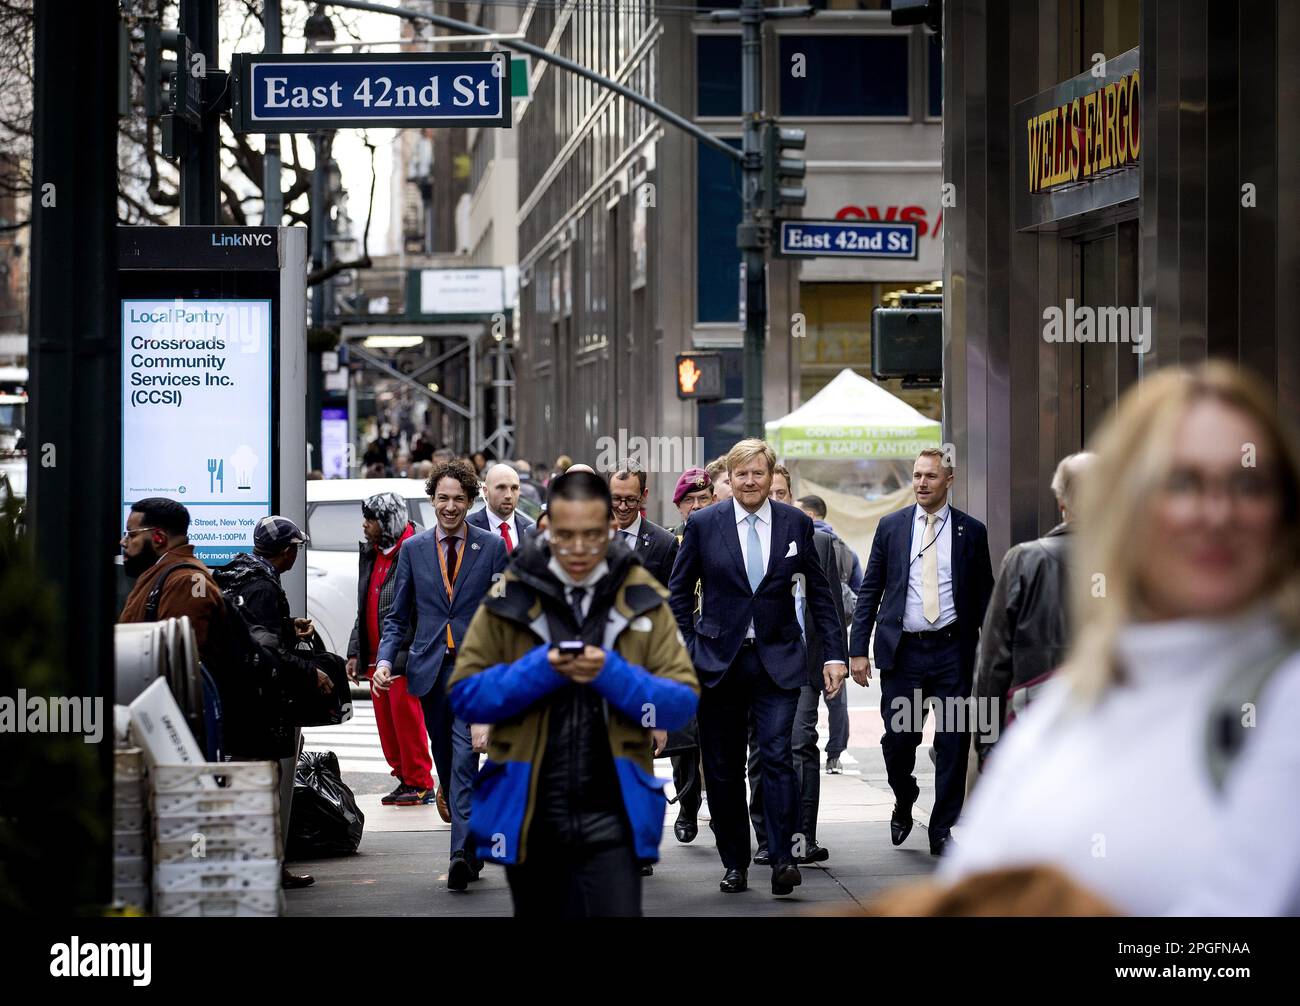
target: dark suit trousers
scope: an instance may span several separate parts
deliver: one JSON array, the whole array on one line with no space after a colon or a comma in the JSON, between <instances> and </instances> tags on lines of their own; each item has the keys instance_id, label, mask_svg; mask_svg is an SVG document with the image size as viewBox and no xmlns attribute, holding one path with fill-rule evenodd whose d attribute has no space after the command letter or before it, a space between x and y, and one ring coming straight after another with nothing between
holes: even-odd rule
<instances>
[{"instance_id":1,"label":"dark suit trousers","mask_svg":"<svg viewBox=\"0 0 1300 1006\"><path fill-rule=\"evenodd\" d=\"M675 792L679 795L678 803L679 817L694 822L698 816L703 788L700 773L700 753L698 749L693 749L687 752L671 756L671 760Z\"/></svg>"},{"instance_id":2,"label":"dark suit trousers","mask_svg":"<svg viewBox=\"0 0 1300 1006\"><path fill-rule=\"evenodd\" d=\"M478 770L478 755L474 753L468 725L455 717L447 693L447 684L454 668L455 656L450 651L445 658L437 682L420 700L440 785L447 791L449 809L452 815L451 852L455 853L466 845L473 784ZM471 848L470 859L476 859Z\"/></svg>"},{"instance_id":3,"label":"dark suit trousers","mask_svg":"<svg viewBox=\"0 0 1300 1006\"><path fill-rule=\"evenodd\" d=\"M745 644L719 683L702 689L698 712L702 758L711 814L711 825L724 868L746 869L752 857L746 795L746 757L751 709L754 717L761 768L767 840L774 867L794 860L792 838L796 828L798 793L790 738L799 699L799 689L780 689L766 672L754 647Z\"/></svg>"},{"instance_id":4,"label":"dark suit trousers","mask_svg":"<svg viewBox=\"0 0 1300 1006\"><path fill-rule=\"evenodd\" d=\"M630 844L621 844L592 847L534 846L531 836L526 858L522 865L505 867L516 917L547 918L636 917L641 916L641 884L640 865Z\"/></svg>"},{"instance_id":5,"label":"dark suit trousers","mask_svg":"<svg viewBox=\"0 0 1300 1006\"><path fill-rule=\"evenodd\" d=\"M956 638L944 641L904 634L896 651L894 667L880 672L881 710L885 730L881 743L890 785L900 805L914 802L918 789L913 773L916 752L922 737L914 708L918 690L923 703L933 697L939 701L941 715L946 711L944 699L966 699L970 694L971 684L962 680L959 642ZM967 726L964 716L959 724L937 720L934 744L936 766L935 799L929 829L931 842L947 835L960 814L964 801L970 733L950 729L953 725Z\"/></svg>"},{"instance_id":6,"label":"dark suit trousers","mask_svg":"<svg viewBox=\"0 0 1300 1006\"><path fill-rule=\"evenodd\" d=\"M797 825L793 838L801 846L796 859L815 843L820 793L820 754L818 748L817 718L818 703L823 691L808 685L799 689L799 697L792 729L792 757L798 792ZM748 764L750 801L750 818L759 847L767 849L767 843L762 780L761 752L757 739L756 722L751 715L749 740L750 748Z\"/></svg>"},{"instance_id":7,"label":"dark suit trousers","mask_svg":"<svg viewBox=\"0 0 1300 1006\"><path fill-rule=\"evenodd\" d=\"M826 700L829 720L828 725L829 735L826 746L826 755L828 759L839 757L847 747L849 739L849 719L847 701L848 688L845 684L835 698Z\"/></svg>"}]
</instances>

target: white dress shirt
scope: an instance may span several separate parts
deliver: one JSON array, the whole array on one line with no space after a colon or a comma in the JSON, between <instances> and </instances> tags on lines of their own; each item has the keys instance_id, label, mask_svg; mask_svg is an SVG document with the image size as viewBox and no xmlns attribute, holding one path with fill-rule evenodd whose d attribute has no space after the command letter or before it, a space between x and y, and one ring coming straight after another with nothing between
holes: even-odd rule
<instances>
[{"instance_id":1,"label":"white dress shirt","mask_svg":"<svg viewBox=\"0 0 1300 1006\"><path fill-rule=\"evenodd\" d=\"M930 548L937 552L939 603L939 618L932 624L924 615L923 584L923 571L924 559L921 555L925 536L926 512L918 503L913 510L908 586L903 623L904 631L913 632L933 631L955 622L957 618L952 586L951 546L952 542L951 507L948 503L935 515L936 538Z\"/></svg>"},{"instance_id":2,"label":"white dress shirt","mask_svg":"<svg viewBox=\"0 0 1300 1006\"><path fill-rule=\"evenodd\" d=\"M768 567L771 548L772 519L771 500L765 499L759 509L753 513L758 517L755 526L760 546L762 568L766 571ZM733 496L733 508L742 555L742 570L747 582L749 557L748 552L749 525L746 520L751 514ZM746 631L746 638L755 638L755 631L752 619Z\"/></svg>"},{"instance_id":3,"label":"white dress shirt","mask_svg":"<svg viewBox=\"0 0 1300 1006\"><path fill-rule=\"evenodd\" d=\"M504 523L509 529L512 548L521 544L515 514L513 510L509 518L503 520L489 507L487 507L488 524L493 534L499 537L501 536L500 526Z\"/></svg>"},{"instance_id":4,"label":"white dress shirt","mask_svg":"<svg viewBox=\"0 0 1300 1006\"><path fill-rule=\"evenodd\" d=\"M1294 652L1274 673L1257 701L1258 718L1217 791L1209 773L1209 711L1227 678L1248 663L1266 659L1283 638L1278 619L1262 607L1237 617L1130 624L1120 631L1115 651L1125 679L1109 688L1094 705L1070 707L1073 696L1065 679L1052 680L996 746L959 826L955 850L941 859L937 876L951 882L982 871L1034 864L1054 866L1130 915L1300 915L1300 805L1295 788L1300 772L1300 652Z\"/></svg>"},{"instance_id":5,"label":"white dress shirt","mask_svg":"<svg viewBox=\"0 0 1300 1006\"><path fill-rule=\"evenodd\" d=\"M642 522L642 517L639 512L633 523L625 529L619 529L618 533L624 543L634 550L637 546L636 540L639 536ZM625 536L629 534L633 536L630 542Z\"/></svg>"},{"instance_id":6,"label":"white dress shirt","mask_svg":"<svg viewBox=\"0 0 1300 1006\"><path fill-rule=\"evenodd\" d=\"M603 559L582 581L577 581L570 577L556 557L552 556L548 563L548 568L565 587L565 601L571 604L571 596L570 591L575 587L585 587L585 592L581 600L581 607L584 619L588 613L591 605L595 586L609 573L609 567L607 561Z\"/></svg>"}]
</instances>

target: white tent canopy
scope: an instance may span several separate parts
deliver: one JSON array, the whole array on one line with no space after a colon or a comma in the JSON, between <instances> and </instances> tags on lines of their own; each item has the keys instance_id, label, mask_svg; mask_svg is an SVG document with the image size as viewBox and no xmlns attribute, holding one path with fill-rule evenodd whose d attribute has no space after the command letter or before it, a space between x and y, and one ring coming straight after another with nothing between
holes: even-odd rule
<instances>
[{"instance_id":1,"label":"white tent canopy","mask_svg":"<svg viewBox=\"0 0 1300 1006\"><path fill-rule=\"evenodd\" d=\"M913 459L921 449L939 446L941 424L926 417L879 385L846 367L810 400L783 418L766 423L767 439L779 457L786 459Z\"/></svg>"}]
</instances>

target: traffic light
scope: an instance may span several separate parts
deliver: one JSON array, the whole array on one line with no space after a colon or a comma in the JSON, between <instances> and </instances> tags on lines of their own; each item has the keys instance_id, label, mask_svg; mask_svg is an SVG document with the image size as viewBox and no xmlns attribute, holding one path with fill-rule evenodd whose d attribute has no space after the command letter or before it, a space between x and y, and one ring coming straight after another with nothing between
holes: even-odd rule
<instances>
[{"instance_id":1,"label":"traffic light","mask_svg":"<svg viewBox=\"0 0 1300 1006\"><path fill-rule=\"evenodd\" d=\"M162 118L163 154L168 157L178 156L177 120L190 129L198 129L201 121L203 74L195 72L196 63L189 39L180 30L162 29L156 21L145 24L145 72L144 105L146 118ZM164 59L164 51L175 53L175 59Z\"/></svg>"},{"instance_id":2,"label":"traffic light","mask_svg":"<svg viewBox=\"0 0 1300 1006\"><path fill-rule=\"evenodd\" d=\"M806 143L806 131L798 128L782 127L774 119L764 123L763 144L763 164L761 185L763 208L774 217L785 206L804 206L807 198L807 191L800 183L806 174L806 165L802 156L794 157L788 156L788 152L804 150Z\"/></svg>"},{"instance_id":3,"label":"traffic light","mask_svg":"<svg viewBox=\"0 0 1300 1006\"><path fill-rule=\"evenodd\" d=\"M687 353L676 355L676 375L678 399L710 400L723 398L723 381L721 356L717 353Z\"/></svg>"},{"instance_id":4,"label":"traffic light","mask_svg":"<svg viewBox=\"0 0 1300 1006\"><path fill-rule=\"evenodd\" d=\"M902 378L905 387L938 387L943 377L943 313L939 304L907 305L897 308L876 307L872 312L872 374L879 380Z\"/></svg>"}]
</instances>

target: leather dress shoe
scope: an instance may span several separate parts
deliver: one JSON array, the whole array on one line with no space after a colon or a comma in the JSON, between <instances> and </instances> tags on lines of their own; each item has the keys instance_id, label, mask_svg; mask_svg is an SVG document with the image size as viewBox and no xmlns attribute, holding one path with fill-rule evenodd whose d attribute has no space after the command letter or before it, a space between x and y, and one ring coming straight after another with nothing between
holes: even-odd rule
<instances>
[{"instance_id":1,"label":"leather dress shoe","mask_svg":"<svg viewBox=\"0 0 1300 1006\"><path fill-rule=\"evenodd\" d=\"M829 851L815 842L807 847L804 855L796 861L801 865L817 863L829 860Z\"/></svg>"},{"instance_id":2,"label":"leather dress shoe","mask_svg":"<svg viewBox=\"0 0 1300 1006\"><path fill-rule=\"evenodd\" d=\"M473 878L473 871L468 858L464 851L458 851L451 857L447 878L447 889L454 891L465 891Z\"/></svg>"},{"instance_id":3,"label":"leather dress shoe","mask_svg":"<svg viewBox=\"0 0 1300 1006\"><path fill-rule=\"evenodd\" d=\"M800 871L794 863L787 863L776 867L773 871L771 886L773 895L787 895L793 892L794 887L799 886L802 880Z\"/></svg>"},{"instance_id":4,"label":"leather dress shoe","mask_svg":"<svg viewBox=\"0 0 1300 1006\"><path fill-rule=\"evenodd\" d=\"M756 852L752 861L757 865L761 865L765 866L771 864L770 855L766 847L760 847Z\"/></svg>"},{"instance_id":5,"label":"leather dress shoe","mask_svg":"<svg viewBox=\"0 0 1300 1006\"><path fill-rule=\"evenodd\" d=\"M440 786L437 788L436 801L436 805L440 818L446 823L451 823L452 819L447 800L447 795L444 787Z\"/></svg>"},{"instance_id":6,"label":"leather dress shoe","mask_svg":"<svg viewBox=\"0 0 1300 1006\"><path fill-rule=\"evenodd\" d=\"M931 855L938 856L942 856L947 854L952 850L956 848L956 844L950 835L944 835L937 838L932 838L930 842L930 849Z\"/></svg>"},{"instance_id":7,"label":"leather dress shoe","mask_svg":"<svg viewBox=\"0 0 1300 1006\"><path fill-rule=\"evenodd\" d=\"M912 805L908 804L904 809L896 802L891 816L890 825L891 841L894 846L899 846L905 841L913 828Z\"/></svg>"},{"instance_id":8,"label":"leather dress shoe","mask_svg":"<svg viewBox=\"0 0 1300 1006\"><path fill-rule=\"evenodd\" d=\"M693 841L697 837L698 831L698 824L695 820L679 817L676 822L674 828L674 832L676 839L679 843L687 844Z\"/></svg>"},{"instance_id":9,"label":"leather dress shoe","mask_svg":"<svg viewBox=\"0 0 1300 1006\"><path fill-rule=\"evenodd\" d=\"M299 889L312 886L315 882L313 877L307 874L299 875L292 874L287 868L282 867L281 878L281 885L283 889Z\"/></svg>"},{"instance_id":10,"label":"leather dress shoe","mask_svg":"<svg viewBox=\"0 0 1300 1006\"><path fill-rule=\"evenodd\" d=\"M640 865L640 875L644 877L647 876L652 876L654 872L653 865L648 863Z\"/></svg>"},{"instance_id":11,"label":"leather dress shoe","mask_svg":"<svg viewBox=\"0 0 1300 1006\"><path fill-rule=\"evenodd\" d=\"M719 886L721 893L738 893L747 890L747 871L735 868L726 870L724 877Z\"/></svg>"}]
</instances>

